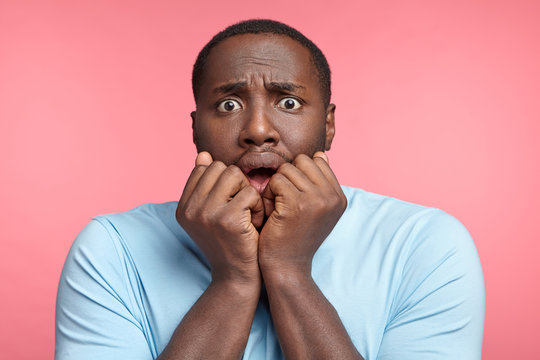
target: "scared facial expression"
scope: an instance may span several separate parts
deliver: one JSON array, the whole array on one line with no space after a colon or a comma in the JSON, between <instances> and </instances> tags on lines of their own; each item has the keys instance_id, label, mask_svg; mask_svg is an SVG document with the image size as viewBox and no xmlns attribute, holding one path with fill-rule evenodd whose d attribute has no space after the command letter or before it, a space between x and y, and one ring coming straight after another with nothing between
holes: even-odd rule
<instances>
[{"instance_id":1,"label":"scared facial expression","mask_svg":"<svg viewBox=\"0 0 540 360\"><path fill-rule=\"evenodd\" d=\"M214 47L208 56L197 100L197 111L192 113L193 125L193 136L198 152L208 151L214 159L229 165L237 165L246 175L253 186L261 193L272 175L283 162L292 162L297 155L305 154L311 157L317 151L329 150L334 134L334 104L326 106L316 70L308 49L288 36L269 34L243 34L228 38Z\"/></svg>"}]
</instances>

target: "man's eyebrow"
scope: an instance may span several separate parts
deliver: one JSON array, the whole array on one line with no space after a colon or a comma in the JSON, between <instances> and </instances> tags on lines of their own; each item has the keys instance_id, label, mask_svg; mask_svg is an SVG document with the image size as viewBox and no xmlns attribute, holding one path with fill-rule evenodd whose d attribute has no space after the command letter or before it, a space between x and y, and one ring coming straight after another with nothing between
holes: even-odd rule
<instances>
[{"instance_id":1,"label":"man's eyebrow","mask_svg":"<svg viewBox=\"0 0 540 360\"><path fill-rule=\"evenodd\" d=\"M298 90L305 90L304 86L289 82L270 82L266 87L267 89L272 90L290 91L290 92Z\"/></svg>"},{"instance_id":2,"label":"man's eyebrow","mask_svg":"<svg viewBox=\"0 0 540 360\"><path fill-rule=\"evenodd\" d=\"M241 81L243 82L238 82L228 83L215 88L213 93L228 93L234 91L247 85L247 81Z\"/></svg>"},{"instance_id":3,"label":"man's eyebrow","mask_svg":"<svg viewBox=\"0 0 540 360\"><path fill-rule=\"evenodd\" d=\"M293 92L299 90L305 90L305 87L291 82L270 82L264 86L267 90L280 91L286 91ZM214 89L214 93L222 94L229 93L247 86L247 81L241 81L239 82L235 82L227 83L223 85L219 86Z\"/></svg>"}]
</instances>

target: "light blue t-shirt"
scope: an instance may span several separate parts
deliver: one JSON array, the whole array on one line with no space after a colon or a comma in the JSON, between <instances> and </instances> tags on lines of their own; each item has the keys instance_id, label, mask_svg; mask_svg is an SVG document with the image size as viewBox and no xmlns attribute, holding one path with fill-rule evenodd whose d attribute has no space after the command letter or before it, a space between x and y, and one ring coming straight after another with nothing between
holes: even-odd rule
<instances>
[{"instance_id":1,"label":"light blue t-shirt","mask_svg":"<svg viewBox=\"0 0 540 360\"><path fill-rule=\"evenodd\" d=\"M313 258L312 276L323 293L336 310L354 344L365 359L480 359L484 316L484 292L482 272L475 247L466 229L454 218L438 209L428 208L348 187L342 187L348 199L348 208ZM209 265L204 256L175 220L176 201L163 204L146 204L127 212L95 217L80 233L69 252L59 283L56 312L56 359L113 359L155 359L167 345L175 329L212 280ZM259 301L243 359L283 359L266 301Z\"/></svg>"}]
</instances>

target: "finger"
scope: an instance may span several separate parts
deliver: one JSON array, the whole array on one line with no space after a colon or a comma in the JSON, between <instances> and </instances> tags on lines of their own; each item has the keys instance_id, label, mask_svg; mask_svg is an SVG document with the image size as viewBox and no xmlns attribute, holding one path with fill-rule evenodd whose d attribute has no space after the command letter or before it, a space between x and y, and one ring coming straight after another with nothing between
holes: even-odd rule
<instances>
[{"instance_id":1,"label":"finger","mask_svg":"<svg viewBox=\"0 0 540 360\"><path fill-rule=\"evenodd\" d=\"M302 191L306 191L314 185L302 171L292 164L288 163L283 163L279 168L277 172L285 176L298 190Z\"/></svg>"},{"instance_id":2,"label":"finger","mask_svg":"<svg viewBox=\"0 0 540 360\"><path fill-rule=\"evenodd\" d=\"M290 199L297 194L299 190L282 174L276 172L271 178L262 194L264 208L266 216L270 216L270 215L280 201L280 198L288 198Z\"/></svg>"},{"instance_id":3,"label":"finger","mask_svg":"<svg viewBox=\"0 0 540 360\"><path fill-rule=\"evenodd\" d=\"M250 211L251 215L251 222L255 228L259 228L262 225L264 217L264 207L262 198L258 191L252 186L248 184L248 185L242 188L230 202L229 204L231 211Z\"/></svg>"},{"instance_id":4,"label":"finger","mask_svg":"<svg viewBox=\"0 0 540 360\"><path fill-rule=\"evenodd\" d=\"M219 161L214 161L208 166L200 178L199 178L197 183L192 192L191 196L185 201L190 201L201 202L205 200L219 178L223 172L227 168L226 165Z\"/></svg>"},{"instance_id":5,"label":"finger","mask_svg":"<svg viewBox=\"0 0 540 360\"><path fill-rule=\"evenodd\" d=\"M212 163L212 159L211 155L207 152L202 152L197 154L195 161L195 166L187 180L179 202L180 206L184 206L186 202L190 197L200 178L205 172L207 167Z\"/></svg>"},{"instance_id":6,"label":"finger","mask_svg":"<svg viewBox=\"0 0 540 360\"><path fill-rule=\"evenodd\" d=\"M209 166L213 161L211 154L205 151L198 153L196 158L195 161L195 165L197 166L202 165Z\"/></svg>"},{"instance_id":7,"label":"finger","mask_svg":"<svg viewBox=\"0 0 540 360\"><path fill-rule=\"evenodd\" d=\"M341 187L337 178L332 170L329 165L328 156L327 158L325 154L325 158L321 157L318 156L313 158L315 164L316 164L327 180L338 193L342 193Z\"/></svg>"},{"instance_id":8,"label":"finger","mask_svg":"<svg viewBox=\"0 0 540 360\"><path fill-rule=\"evenodd\" d=\"M271 188L267 185L262 194L263 205L264 209L264 213L268 218L274 209L274 204L275 196L270 189Z\"/></svg>"},{"instance_id":9,"label":"finger","mask_svg":"<svg viewBox=\"0 0 540 360\"><path fill-rule=\"evenodd\" d=\"M296 157L293 162L294 166L299 169L310 182L318 186L323 186L327 185L328 181L326 177L314 160L317 159L320 161L325 161L318 157L312 159L306 155L302 154Z\"/></svg>"},{"instance_id":10,"label":"finger","mask_svg":"<svg viewBox=\"0 0 540 360\"><path fill-rule=\"evenodd\" d=\"M178 204L183 207L191 196L200 179L206 170L208 166L202 165L197 165L192 171L187 181Z\"/></svg>"},{"instance_id":11,"label":"finger","mask_svg":"<svg viewBox=\"0 0 540 360\"><path fill-rule=\"evenodd\" d=\"M250 185L249 181L242 171L236 165L230 165L223 171L208 194L208 202L209 206L218 206L227 202L232 198L234 198L237 193L245 187Z\"/></svg>"}]
</instances>

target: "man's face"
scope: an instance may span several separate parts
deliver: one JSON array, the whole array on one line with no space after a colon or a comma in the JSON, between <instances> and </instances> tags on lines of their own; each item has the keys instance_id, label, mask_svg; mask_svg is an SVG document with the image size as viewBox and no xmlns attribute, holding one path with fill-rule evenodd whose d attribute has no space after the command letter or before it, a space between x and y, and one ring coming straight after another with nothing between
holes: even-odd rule
<instances>
[{"instance_id":1,"label":"man's face","mask_svg":"<svg viewBox=\"0 0 540 360\"><path fill-rule=\"evenodd\" d=\"M334 133L334 105L325 106L323 95L315 67L312 62L310 51L291 38L279 35L259 34L246 34L234 36L225 40L212 49L207 60L197 100L197 111L193 114L193 136L198 151L208 151L215 160L219 160L228 165L235 164L246 174L252 185L262 192L270 177L283 162L291 162L298 154L305 154L311 157L316 151L329 150Z\"/></svg>"}]
</instances>

